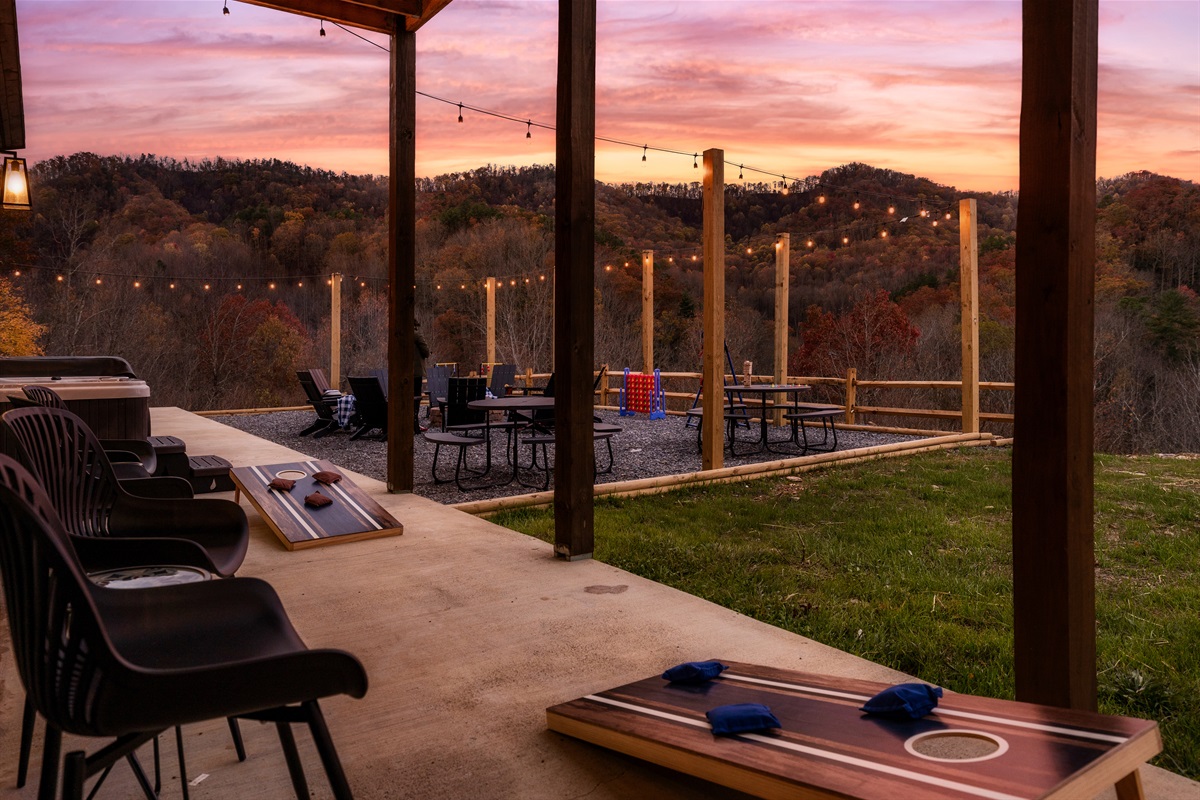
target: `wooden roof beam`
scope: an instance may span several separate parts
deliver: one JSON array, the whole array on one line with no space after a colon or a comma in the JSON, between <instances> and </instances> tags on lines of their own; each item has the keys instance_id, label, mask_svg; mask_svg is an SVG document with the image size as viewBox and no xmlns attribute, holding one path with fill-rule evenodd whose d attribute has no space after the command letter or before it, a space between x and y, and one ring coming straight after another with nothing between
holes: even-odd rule
<instances>
[{"instance_id":1,"label":"wooden roof beam","mask_svg":"<svg viewBox=\"0 0 1200 800\"><path fill-rule=\"evenodd\" d=\"M451 0L239 0L242 2L337 23L352 27L391 35L397 30L396 18L403 18L405 30L412 32L417 30L451 2Z\"/></svg>"},{"instance_id":2,"label":"wooden roof beam","mask_svg":"<svg viewBox=\"0 0 1200 800\"><path fill-rule=\"evenodd\" d=\"M390 35L395 32L397 15L371 6L339 0L239 0L241 2L345 25L356 28Z\"/></svg>"}]
</instances>

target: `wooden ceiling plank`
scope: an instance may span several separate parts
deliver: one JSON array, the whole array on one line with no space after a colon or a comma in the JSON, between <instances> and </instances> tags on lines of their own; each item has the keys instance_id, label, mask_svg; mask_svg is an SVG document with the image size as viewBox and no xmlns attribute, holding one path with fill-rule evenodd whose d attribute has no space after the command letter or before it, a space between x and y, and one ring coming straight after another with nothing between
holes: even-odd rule
<instances>
[{"instance_id":1,"label":"wooden ceiling plank","mask_svg":"<svg viewBox=\"0 0 1200 800\"><path fill-rule=\"evenodd\" d=\"M421 18L423 11L423 5L422 0L344 0L353 4L375 9L388 13L409 17Z\"/></svg>"}]
</instances>

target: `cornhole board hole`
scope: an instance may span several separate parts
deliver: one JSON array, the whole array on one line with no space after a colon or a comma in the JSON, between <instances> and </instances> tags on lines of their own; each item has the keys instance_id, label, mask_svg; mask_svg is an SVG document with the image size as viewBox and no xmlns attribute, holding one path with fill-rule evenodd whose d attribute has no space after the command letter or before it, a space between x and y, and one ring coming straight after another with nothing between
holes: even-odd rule
<instances>
[{"instance_id":1,"label":"cornhole board hole","mask_svg":"<svg viewBox=\"0 0 1200 800\"><path fill-rule=\"evenodd\" d=\"M719 678L700 686L674 685L656 676L546 709L550 729L763 798L979 798L1001 800L1090 798L1116 783L1121 800L1142 796L1136 769L1162 749L1156 722L946 692L935 711L917 721L867 715L858 708L889 685L723 661L730 668ZM760 703L769 707L783 726L777 731L714 737L704 713L711 708L733 703Z\"/></svg>"},{"instance_id":2,"label":"cornhole board hole","mask_svg":"<svg viewBox=\"0 0 1200 800\"><path fill-rule=\"evenodd\" d=\"M236 467L231 472L235 487L235 501L243 491L260 515L288 550L293 550L402 534L403 526L331 462L320 460L258 466ZM304 498L317 490L334 502L321 508L313 508L305 504ZM342 480L327 486L316 481L311 475L323 471L335 472L342 475ZM271 489L268 484L277 476L297 481L290 492Z\"/></svg>"}]
</instances>

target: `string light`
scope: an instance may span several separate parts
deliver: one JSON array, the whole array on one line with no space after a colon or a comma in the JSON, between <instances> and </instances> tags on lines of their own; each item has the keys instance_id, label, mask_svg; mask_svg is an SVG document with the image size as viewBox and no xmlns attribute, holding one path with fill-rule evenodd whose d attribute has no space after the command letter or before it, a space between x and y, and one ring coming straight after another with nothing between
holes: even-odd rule
<instances>
[{"instance_id":1,"label":"string light","mask_svg":"<svg viewBox=\"0 0 1200 800\"><path fill-rule=\"evenodd\" d=\"M531 132L532 124L531 120L527 120L527 129L526 138L531 139L532 137Z\"/></svg>"},{"instance_id":2,"label":"string light","mask_svg":"<svg viewBox=\"0 0 1200 800\"><path fill-rule=\"evenodd\" d=\"M744 165L739 165L739 174L738 179L740 180L744 180Z\"/></svg>"},{"instance_id":3,"label":"string light","mask_svg":"<svg viewBox=\"0 0 1200 800\"><path fill-rule=\"evenodd\" d=\"M141 288L141 282L139 281L134 281L133 284L134 288Z\"/></svg>"},{"instance_id":4,"label":"string light","mask_svg":"<svg viewBox=\"0 0 1200 800\"><path fill-rule=\"evenodd\" d=\"M101 285L102 283L102 279L100 278L96 278L95 280L95 284L97 285Z\"/></svg>"},{"instance_id":5,"label":"string light","mask_svg":"<svg viewBox=\"0 0 1200 800\"><path fill-rule=\"evenodd\" d=\"M887 230L883 230L880 234L881 238L887 238L888 236L888 232Z\"/></svg>"},{"instance_id":6,"label":"string light","mask_svg":"<svg viewBox=\"0 0 1200 800\"><path fill-rule=\"evenodd\" d=\"M819 204L823 204L826 202L826 198L824 194L818 196L818 202Z\"/></svg>"},{"instance_id":7,"label":"string light","mask_svg":"<svg viewBox=\"0 0 1200 800\"><path fill-rule=\"evenodd\" d=\"M172 282L172 283L169 284L169 289L173 290L176 288L176 284Z\"/></svg>"},{"instance_id":8,"label":"string light","mask_svg":"<svg viewBox=\"0 0 1200 800\"><path fill-rule=\"evenodd\" d=\"M20 277L21 275L21 271L19 270L15 270L14 272L14 276L16 277Z\"/></svg>"},{"instance_id":9,"label":"string light","mask_svg":"<svg viewBox=\"0 0 1200 800\"><path fill-rule=\"evenodd\" d=\"M463 111L463 103L459 101L458 106L458 118L457 120L459 124L464 122L462 111Z\"/></svg>"},{"instance_id":10,"label":"string light","mask_svg":"<svg viewBox=\"0 0 1200 800\"><path fill-rule=\"evenodd\" d=\"M225 3L223 9L223 15L228 15L231 13L229 8L227 4L228 0L225 0Z\"/></svg>"},{"instance_id":11,"label":"string light","mask_svg":"<svg viewBox=\"0 0 1200 800\"><path fill-rule=\"evenodd\" d=\"M57 278L57 282L63 282L64 280L64 276L60 275L58 275Z\"/></svg>"},{"instance_id":12,"label":"string light","mask_svg":"<svg viewBox=\"0 0 1200 800\"><path fill-rule=\"evenodd\" d=\"M210 284L207 284L207 283L203 285L204 290L207 291L211 289Z\"/></svg>"},{"instance_id":13,"label":"string light","mask_svg":"<svg viewBox=\"0 0 1200 800\"><path fill-rule=\"evenodd\" d=\"M648 145L643 145L643 149L642 162L646 162L647 161L647 157Z\"/></svg>"},{"instance_id":14,"label":"string light","mask_svg":"<svg viewBox=\"0 0 1200 800\"><path fill-rule=\"evenodd\" d=\"M325 30L323 26L324 20L321 20L320 27L319 35L323 38L327 35Z\"/></svg>"},{"instance_id":15,"label":"string light","mask_svg":"<svg viewBox=\"0 0 1200 800\"><path fill-rule=\"evenodd\" d=\"M889 205L887 211L890 215L894 214L896 210L894 205Z\"/></svg>"},{"instance_id":16,"label":"string light","mask_svg":"<svg viewBox=\"0 0 1200 800\"><path fill-rule=\"evenodd\" d=\"M693 153L694 161L693 165L694 169L698 169L698 153Z\"/></svg>"},{"instance_id":17,"label":"string light","mask_svg":"<svg viewBox=\"0 0 1200 800\"><path fill-rule=\"evenodd\" d=\"M856 201L853 204L853 209L855 210L859 210L861 206L860 202Z\"/></svg>"}]
</instances>

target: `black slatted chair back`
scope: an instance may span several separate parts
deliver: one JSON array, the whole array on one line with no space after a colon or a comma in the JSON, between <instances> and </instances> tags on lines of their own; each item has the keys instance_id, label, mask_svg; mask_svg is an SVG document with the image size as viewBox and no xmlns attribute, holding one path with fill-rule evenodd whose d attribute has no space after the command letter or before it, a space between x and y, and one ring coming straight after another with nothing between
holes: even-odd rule
<instances>
[{"instance_id":1,"label":"black slatted chair back","mask_svg":"<svg viewBox=\"0 0 1200 800\"><path fill-rule=\"evenodd\" d=\"M30 472L37 476L59 517L66 522L68 531L78 536L106 536L112 508L122 493L110 462L98 439L86 424L72 412L62 409L35 407L9 410L1 418L8 431L17 442L20 458Z\"/></svg>"},{"instance_id":2,"label":"black slatted chair back","mask_svg":"<svg viewBox=\"0 0 1200 800\"><path fill-rule=\"evenodd\" d=\"M335 417L333 406L328 398L323 393L313 375L320 370L297 370L297 376L306 394L308 400L319 418L326 421L333 421Z\"/></svg>"},{"instance_id":3,"label":"black slatted chair back","mask_svg":"<svg viewBox=\"0 0 1200 800\"><path fill-rule=\"evenodd\" d=\"M28 399L42 406L51 408L66 409L67 407L60 395L52 389L44 386L35 385L23 386L23 392Z\"/></svg>"},{"instance_id":4,"label":"black slatted chair back","mask_svg":"<svg viewBox=\"0 0 1200 800\"><path fill-rule=\"evenodd\" d=\"M494 397L502 397L506 395L506 387L515 384L516 364L497 364L493 366L489 387L489 390Z\"/></svg>"},{"instance_id":5,"label":"black slatted chair back","mask_svg":"<svg viewBox=\"0 0 1200 800\"><path fill-rule=\"evenodd\" d=\"M36 709L57 729L83 735L97 735L92 712L104 694L105 678L113 672L114 655L103 633L93 601L85 587L87 582L50 500L31 474L14 460L0 454L0 562L13 649L20 677Z\"/></svg>"},{"instance_id":6,"label":"black slatted chair back","mask_svg":"<svg viewBox=\"0 0 1200 800\"><path fill-rule=\"evenodd\" d=\"M483 377L466 378L450 377L448 381L445 410L444 427L464 425L480 425L486 422L486 412L472 410L467 407L468 402L485 398L487 382Z\"/></svg>"},{"instance_id":7,"label":"black slatted chair back","mask_svg":"<svg viewBox=\"0 0 1200 800\"><path fill-rule=\"evenodd\" d=\"M452 375L452 369L448 366L429 366L426 371L426 390L430 400L430 407L436 406L439 400L446 398L449 380Z\"/></svg>"},{"instance_id":8,"label":"black slatted chair back","mask_svg":"<svg viewBox=\"0 0 1200 800\"><path fill-rule=\"evenodd\" d=\"M351 391L355 398L355 406L361 425L352 438L357 438L373 429L380 429L386 433L388 424L388 401L379 379L373 376L348 376L348 380Z\"/></svg>"}]
</instances>

